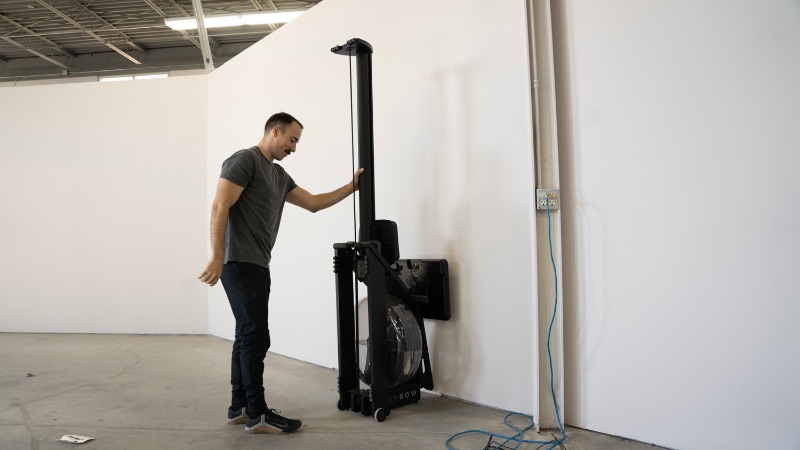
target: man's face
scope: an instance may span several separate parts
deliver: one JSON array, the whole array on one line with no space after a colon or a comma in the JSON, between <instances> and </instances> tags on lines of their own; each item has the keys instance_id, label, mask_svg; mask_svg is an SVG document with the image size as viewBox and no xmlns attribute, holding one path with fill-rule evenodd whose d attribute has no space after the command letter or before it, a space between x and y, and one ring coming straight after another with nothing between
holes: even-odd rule
<instances>
[{"instance_id":1,"label":"man's face","mask_svg":"<svg viewBox=\"0 0 800 450\"><path fill-rule=\"evenodd\" d=\"M282 132L278 127L273 128L272 132L275 140L275 146L272 154L274 159L280 161L287 156L294 152L295 152L297 143L298 143L302 133L302 129L297 122L293 122L292 124L286 127L286 131Z\"/></svg>"}]
</instances>

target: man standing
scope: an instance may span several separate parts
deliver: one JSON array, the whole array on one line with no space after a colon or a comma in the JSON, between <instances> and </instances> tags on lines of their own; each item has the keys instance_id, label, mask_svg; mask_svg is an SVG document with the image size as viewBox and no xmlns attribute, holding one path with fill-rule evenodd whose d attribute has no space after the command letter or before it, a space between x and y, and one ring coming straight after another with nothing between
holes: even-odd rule
<instances>
[{"instance_id":1,"label":"man standing","mask_svg":"<svg viewBox=\"0 0 800 450\"><path fill-rule=\"evenodd\" d=\"M264 359L270 344L268 324L268 302L271 283L269 265L285 201L315 213L336 204L358 189L358 177L363 169L356 171L351 182L331 192L314 195L298 186L285 170L275 163L294 153L304 126L288 113L276 113L266 123L263 137L256 146L238 151L224 161L211 213L211 256L199 279L212 287L221 279L236 321L235 339L233 344L231 373L232 399L228 412L228 424L245 424L245 431L252 433L286 433L298 430L302 424L300 420L286 418L266 404L263 385Z\"/></svg>"}]
</instances>

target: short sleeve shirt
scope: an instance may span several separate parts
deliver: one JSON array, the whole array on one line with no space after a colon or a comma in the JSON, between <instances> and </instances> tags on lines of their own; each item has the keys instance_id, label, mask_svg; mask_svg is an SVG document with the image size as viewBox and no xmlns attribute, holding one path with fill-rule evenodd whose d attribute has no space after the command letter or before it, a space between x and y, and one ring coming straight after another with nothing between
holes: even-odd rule
<instances>
[{"instance_id":1,"label":"short sleeve shirt","mask_svg":"<svg viewBox=\"0 0 800 450\"><path fill-rule=\"evenodd\" d=\"M225 237L225 263L232 261L252 263L268 268L271 258L271 252L276 240L286 196L297 185L290 175L280 166L269 161L256 146L238 151L223 162L221 176L244 189L236 203L230 208Z\"/></svg>"}]
</instances>

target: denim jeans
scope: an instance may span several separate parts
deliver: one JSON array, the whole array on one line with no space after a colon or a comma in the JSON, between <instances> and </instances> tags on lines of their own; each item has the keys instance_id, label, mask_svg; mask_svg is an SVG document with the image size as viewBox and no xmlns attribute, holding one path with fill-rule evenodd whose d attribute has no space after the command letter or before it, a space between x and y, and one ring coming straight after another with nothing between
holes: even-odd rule
<instances>
[{"instance_id":1,"label":"denim jeans","mask_svg":"<svg viewBox=\"0 0 800 450\"><path fill-rule=\"evenodd\" d=\"M240 409L246 406L249 417L256 418L267 412L263 383L264 359L270 346L270 338L268 326L268 304L271 282L269 269L256 264L237 262L229 262L224 265L221 281L225 290L236 322L235 337L232 350L231 373L232 396L231 409Z\"/></svg>"}]
</instances>

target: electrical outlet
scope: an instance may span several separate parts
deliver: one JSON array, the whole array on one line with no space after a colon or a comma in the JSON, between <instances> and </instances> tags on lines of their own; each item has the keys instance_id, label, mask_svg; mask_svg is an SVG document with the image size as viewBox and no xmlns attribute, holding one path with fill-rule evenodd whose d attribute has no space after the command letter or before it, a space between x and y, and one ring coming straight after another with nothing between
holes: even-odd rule
<instances>
[{"instance_id":1,"label":"electrical outlet","mask_svg":"<svg viewBox=\"0 0 800 450\"><path fill-rule=\"evenodd\" d=\"M559 191L556 189L536 189L536 206L537 210L555 210L559 208Z\"/></svg>"}]
</instances>

